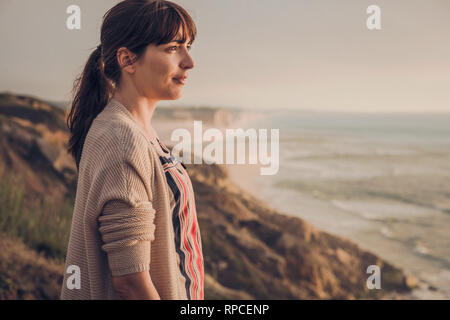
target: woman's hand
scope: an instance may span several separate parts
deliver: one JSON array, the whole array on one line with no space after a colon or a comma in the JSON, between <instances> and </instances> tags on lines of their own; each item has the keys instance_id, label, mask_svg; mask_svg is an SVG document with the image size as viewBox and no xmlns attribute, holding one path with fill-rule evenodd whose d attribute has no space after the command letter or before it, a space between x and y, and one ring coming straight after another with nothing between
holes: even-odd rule
<instances>
[{"instance_id":1,"label":"woman's hand","mask_svg":"<svg viewBox=\"0 0 450 320\"><path fill-rule=\"evenodd\" d=\"M150 274L148 270L144 270L144 271L136 273L124 275L122 276L112 277L112 280L115 291L121 300L127 300L162 300L161 299L151 279Z\"/></svg>"}]
</instances>

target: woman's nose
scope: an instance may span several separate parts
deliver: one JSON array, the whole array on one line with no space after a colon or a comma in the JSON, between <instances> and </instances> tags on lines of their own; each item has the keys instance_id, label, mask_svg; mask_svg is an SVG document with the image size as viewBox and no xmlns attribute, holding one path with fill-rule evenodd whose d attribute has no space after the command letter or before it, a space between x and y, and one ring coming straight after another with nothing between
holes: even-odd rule
<instances>
[{"instance_id":1,"label":"woman's nose","mask_svg":"<svg viewBox=\"0 0 450 320\"><path fill-rule=\"evenodd\" d=\"M187 51L181 63L181 67L184 69L190 69L194 68L195 63L194 62L193 58L191 56Z\"/></svg>"}]
</instances>

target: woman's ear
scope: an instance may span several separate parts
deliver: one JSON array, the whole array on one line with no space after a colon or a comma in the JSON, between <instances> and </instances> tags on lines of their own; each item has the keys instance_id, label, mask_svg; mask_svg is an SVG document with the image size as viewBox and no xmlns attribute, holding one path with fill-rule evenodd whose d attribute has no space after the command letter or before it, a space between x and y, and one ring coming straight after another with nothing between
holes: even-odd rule
<instances>
[{"instance_id":1,"label":"woman's ear","mask_svg":"<svg viewBox=\"0 0 450 320\"><path fill-rule=\"evenodd\" d=\"M125 47L121 47L117 52L117 61L120 68L130 73L134 73L135 71L134 63L136 59L136 55L126 48Z\"/></svg>"}]
</instances>

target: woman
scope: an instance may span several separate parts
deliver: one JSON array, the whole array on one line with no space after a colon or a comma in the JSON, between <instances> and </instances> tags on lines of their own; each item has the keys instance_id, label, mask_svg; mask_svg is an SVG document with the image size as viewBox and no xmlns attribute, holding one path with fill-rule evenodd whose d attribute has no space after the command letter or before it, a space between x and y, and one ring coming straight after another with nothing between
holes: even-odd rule
<instances>
[{"instance_id":1,"label":"woman","mask_svg":"<svg viewBox=\"0 0 450 320\"><path fill-rule=\"evenodd\" d=\"M202 248L192 185L184 167L159 139L151 124L152 115L158 101L178 99L189 70L195 65L188 51L196 35L196 28L192 19L184 9L169 1L126 0L119 3L105 14L101 30L101 43L90 56L82 74L75 83L73 104L68 117L68 124L71 134L69 147L78 167L78 184L61 295L61 299L204 299L203 285L204 275Z\"/></svg>"}]
</instances>

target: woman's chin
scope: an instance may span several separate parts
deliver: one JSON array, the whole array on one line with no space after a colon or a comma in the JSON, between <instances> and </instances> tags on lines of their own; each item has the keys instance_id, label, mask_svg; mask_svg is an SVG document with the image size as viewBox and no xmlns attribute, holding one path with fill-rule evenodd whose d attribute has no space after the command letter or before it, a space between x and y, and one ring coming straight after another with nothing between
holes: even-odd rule
<instances>
[{"instance_id":1,"label":"woman's chin","mask_svg":"<svg viewBox=\"0 0 450 320\"><path fill-rule=\"evenodd\" d=\"M174 94L168 95L162 99L160 100L177 100L181 98L181 93L177 93L179 94Z\"/></svg>"},{"instance_id":2,"label":"woman's chin","mask_svg":"<svg viewBox=\"0 0 450 320\"><path fill-rule=\"evenodd\" d=\"M168 100L176 100L180 98L181 98L182 94L182 90L181 89L179 90L174 90L174 91L171 96L171 99Z\"/></svg>"}]
</instances>

